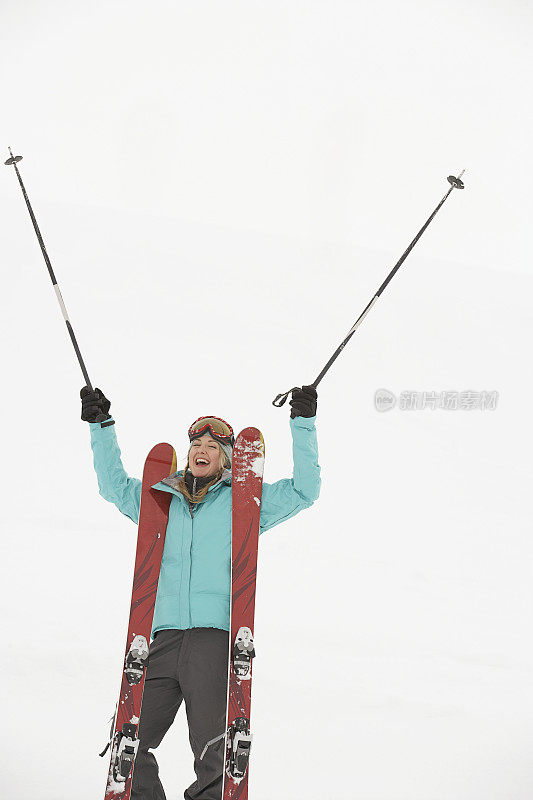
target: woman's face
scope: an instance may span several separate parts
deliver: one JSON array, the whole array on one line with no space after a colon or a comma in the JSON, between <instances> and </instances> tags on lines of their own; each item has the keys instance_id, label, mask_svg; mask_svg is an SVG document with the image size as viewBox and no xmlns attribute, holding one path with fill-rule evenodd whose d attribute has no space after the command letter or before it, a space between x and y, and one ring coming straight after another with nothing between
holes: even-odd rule
<instances>
[{"instance_id":1,"label":"woman's face","mask_svg":"<svg viewBox=\"0 0 533 800\"><path fill-rule=\"evenodd\" d=\"M192 441L189 456L189 467L192 473L196 477L203 477L215 475L219 468L221 452L218 442L212 438L209 434L205 434L200 437Z\"/></svg>"}]
</instances>

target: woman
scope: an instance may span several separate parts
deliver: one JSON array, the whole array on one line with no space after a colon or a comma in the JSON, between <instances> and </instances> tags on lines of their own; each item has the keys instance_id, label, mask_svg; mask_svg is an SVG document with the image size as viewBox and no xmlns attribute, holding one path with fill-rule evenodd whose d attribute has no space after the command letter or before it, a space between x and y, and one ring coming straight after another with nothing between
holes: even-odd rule
<instances>
[{"instance_id":1,"label":"woman","mask_svg":"<svg viewBox=\"0 0 533 800\"><path fill-rule=\"evenodd\" d=\"M189 450L185 467L159 483L156 488L172 494L154 615L139 734L140 742L133 775L132 800L166 800L155 757L149 750L159 745L174 719L181 702L185 701L196 780L184 793L185 800L220 800L224 764L223 739L209 747L201 760L205 745L220 735L226 724L227 669L230 621L231 537L231 468L233 432L228 424L216 417L201 417L189 429ZM305 386L292 392L290 425L293 441L294 477L263 485L260 521L260 534L310 506L319 495L320 477L315 426L317 394L314 388ZM127 476L122 464L109 402L99 388L91 391L85 386L80 393L82 400L82 419L90 423L91 441L100 494L136 523L139 517L141 481Z\"/></svg>"}]
</instances>

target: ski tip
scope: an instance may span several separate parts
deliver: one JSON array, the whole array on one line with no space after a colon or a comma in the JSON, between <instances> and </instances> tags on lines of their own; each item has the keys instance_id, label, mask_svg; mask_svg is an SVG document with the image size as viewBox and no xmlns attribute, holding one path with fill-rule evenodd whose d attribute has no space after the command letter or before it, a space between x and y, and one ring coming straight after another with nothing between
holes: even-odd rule
<instances>
[{"instance_id":1,"label":"ski tip","mask_svg":"<svg viewBox=\"0 0 533 800\"><path fill-rule=\"evenodd\" d=\"M236 439L234 451L238 451L243 449L252 452L260 453L263 459L265 454L265 445L264 438L261 432L258 428L250 426L243 429L239 434Z\"/></svg>"},{"instance_id":2,"label":"ski tip","mask_svg":"<svg viewBox=\"0 0 533 800\"><path fill-rule=\"evenodd\" d=\"M152 447L146 458L147 461L164 464L168 464L170 470L169 475L176 471L177 460L175 448L171 444L164 442L160 442Z\"/></svg>"},{"instance_id":3,"label":"ski tip","mask_svg":"<svg viewBox=\"0 0 533 800\"><path fill-rule=\"evenodd\" d=\"M250 426L241 430L237 438L241 438L247 440L258 439L262 442L264 442L263 436L261 432L257 427Z\"/></svg>"}]
</instances>

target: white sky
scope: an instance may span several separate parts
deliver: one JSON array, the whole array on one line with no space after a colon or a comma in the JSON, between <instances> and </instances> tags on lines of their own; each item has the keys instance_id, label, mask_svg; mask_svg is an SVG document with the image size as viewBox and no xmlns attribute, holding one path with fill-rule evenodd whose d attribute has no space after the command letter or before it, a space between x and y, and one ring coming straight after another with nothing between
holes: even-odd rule
<instances>
[{"instance_id":1,"label":"white sky","mask_svg":"<svg viewBox=\"0 0 533 800\"><path fill-rule=\"evenodd\" d=\"M273 395L315 376L449 186L445 177L466 168L464 193L455 191L320 387L318 429L324 490L313 508L261 539L256 621L257 658L254 667L254 752L249 784L253 800L319 800L531 800L532 606L530 351L533 278L531 238L532 6L521 2L190 2L3 2L0 27L1 139L24 157L20 167L92 380L110 396L126 468L140 477L144 456L157 440L171 441L183 459L189 422L204 412L263 429L267 446L266 481L290 475L287 411L271 407ZM98 496L85 423L79 420L82 378L12 169L0 179L2 293L3 545L4 671L1 791L14 800L63 800L103 795L107 762L99 759L118 692L134 556L135 527ZM498 390L499 406L494 412L394 411L380 415L373 407L374 391ZM168 797L179 796L193 776L183 712L157 755Z\"/></svg>"}]
</instances>

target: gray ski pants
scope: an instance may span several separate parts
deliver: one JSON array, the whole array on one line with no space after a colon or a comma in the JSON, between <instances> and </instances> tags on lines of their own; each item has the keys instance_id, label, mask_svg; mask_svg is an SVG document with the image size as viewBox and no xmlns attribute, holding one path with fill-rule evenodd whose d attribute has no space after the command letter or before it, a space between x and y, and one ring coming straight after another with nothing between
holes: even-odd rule
<instances>
[{"instance_id":1,"label":"gray ski pants","mask_svg":"<svg viewBox=\"0 0 533 800\"><path fill-rule=\"evenodd\" d=\"M157 748L170 727L184 699L189 729L189 738L194 757L195 782L184 791L184 800L221 800L224 757L224 739L220 740L208 748L202 760L200 756L206 744L226 730L227 677L229 632L214 628L194 628L187 630L164 630L157 632L151 644L144 691L139 732L140 743L135 762L131 800L166 800L155 757L149 750Z\"/></svg>"}]
</instances>

